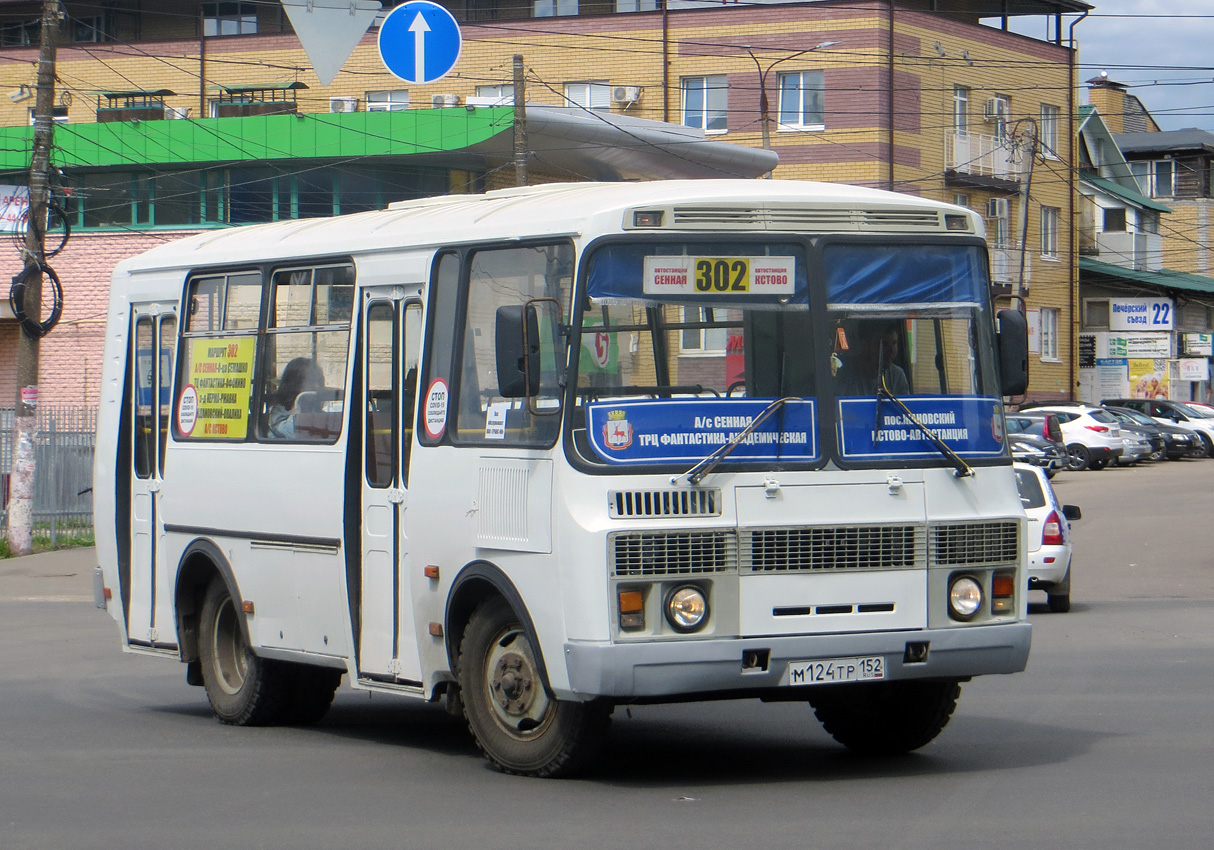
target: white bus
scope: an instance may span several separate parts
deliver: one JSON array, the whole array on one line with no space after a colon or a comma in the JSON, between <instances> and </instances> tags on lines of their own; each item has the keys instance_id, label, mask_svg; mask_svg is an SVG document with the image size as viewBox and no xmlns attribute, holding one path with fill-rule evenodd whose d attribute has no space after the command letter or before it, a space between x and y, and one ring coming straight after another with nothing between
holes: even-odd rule
<instances>
[{"instance_id":1,"label":"white bus","mask_svg":"<svg viewBox=\"0 0 1214 850\"><path fill-rule=\"evenodd\" d=\"M384 211L215 231L161 246L119 265L113 276L95 474L98 603L117 621L126 651L179 659L225 724L309 723L323 716L344 673L352 687L438 702L463 714L483 753L501 771L559 776L583 768L602 744L614 706L729 697L805 701L838 742L866 753L904 752L930 742L948 721L964 679L1023 670L1029 651L1025 525L1003 429L1002 396L1024 392L1027 337L1020 312L993 310L981 218L969 210L893 193L812 183L755 180L553 185L401 202Z\"/></svg>"}]
</instances>

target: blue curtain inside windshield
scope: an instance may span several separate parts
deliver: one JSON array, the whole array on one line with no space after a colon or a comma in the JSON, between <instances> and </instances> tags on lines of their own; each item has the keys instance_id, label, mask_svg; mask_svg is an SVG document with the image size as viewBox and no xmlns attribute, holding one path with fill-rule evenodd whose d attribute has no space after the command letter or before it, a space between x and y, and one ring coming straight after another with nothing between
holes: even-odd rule
<instances>
[{"instance_id":1,"label":"blue curtain inside windshield","mask_svg":"<svg viewBox=\"0 0 1214 850\"><path fill-rule=\"evenodd\" d=\"M881 245L838 244L826 246L823 253L828 299L830 306L887 304L910 305L979 304L984 302L988 284L982 254L977 246L923 245Z\"/></svg>"},{"instance_id":2,"label":"blue curtain inside windshield","mask_svg":"<svg viewBox=\"0 0 1214 850\"><path fill-rule=\"evenodd\" d=\"M602 301L645 301L655 303L674 300L690 302L702 301L706 304L729 303L748 308L783 307L790 305L808 305L808 285L802 248L792 244L723 243L707 244L690 244L656 248L652 245L607 245L594 252L589 265L587 292L590 297ZM720 258L795 257L793 293L777 295L761 293L753 286L721 292L717 291L707 292L680 290L666 297L644 292L645 256Z\"/></svg>"}]
</instances>

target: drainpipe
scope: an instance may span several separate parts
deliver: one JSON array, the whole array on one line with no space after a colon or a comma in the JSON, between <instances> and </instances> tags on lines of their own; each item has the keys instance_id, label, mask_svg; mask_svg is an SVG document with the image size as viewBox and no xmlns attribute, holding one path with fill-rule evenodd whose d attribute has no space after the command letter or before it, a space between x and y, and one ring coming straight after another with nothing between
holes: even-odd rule
<instances>
[{"instance_id":1,"label":"drainpipe","mask_svg":"<svg viewBox=\"0 0 1214 850\"><path fill-rule=\"evenodd\" d=\"M1072 401L1076 397L1078 386L1077 376L1078 338L1079 323L1078 316L1079 295L1075 237L1075 220L1076 164L1075 160L1076 122L1075 88L1076 82L1076 50L1074 32L1076 26L1089 15L1089 11L1086 11L1069 26L1067 103L1068 117L1068 158L1067 167L1069 239L1068 244L1068 265L1071 291L1070 297L1071 354L1069 372L1070 390L1068 394Z\"/></svg>"},{"instance_id":2,"label":"drainpipe","mask_svg":"<svg viewBox=\"0 0 1214 850\"><path fill-rule=\"evenodd\" d=\"M894 96L894 47L895 33L894 26L895 0L888 0L888 32L887 45L888 57L887 66L888 88L887 94L888 100L887 120L888 124L887 149L888 165L888 178L887 187L890 191L894 191L894 159L895 147L894 124L895 113Z\"/></svg>"},{"instance_id":3,"label":"drainpipe","mask_svg":"<svg viewBox=\"0 0 1214 850\"><path fill-rule=\"evenodd\" d=\"M668 0L663 0L662 5L662 66L663 122L669 123L670 114L669 95L669 19Z\"/></svg>"}]
</instances>

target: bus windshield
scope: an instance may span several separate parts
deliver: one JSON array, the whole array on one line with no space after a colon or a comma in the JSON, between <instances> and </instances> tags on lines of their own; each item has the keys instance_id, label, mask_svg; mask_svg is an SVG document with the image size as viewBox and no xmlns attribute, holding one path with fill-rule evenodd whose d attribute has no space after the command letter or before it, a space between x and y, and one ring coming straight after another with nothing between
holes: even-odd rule
<instances>
[{"instance_id":1,"label":"bus windshield","mask_svg":"<svg viewBox=\"0 0 1214 850\"><path fill-rule=\"evenodd\" d=\"M930 440L889 398L896 398L954 450L972 456L1004 454L997 414L1000 392L991 352L994 346L985 255L979 244L906 243L835 239L812 245L795 240L664 244L610 243L589 255L576 351L575 447L588 463L610 466L695 462L727 443L774 399L787 399L770 423L754 430L729 458L733 463L755 462L944 462Z\"/></svg>"}]
</instances>

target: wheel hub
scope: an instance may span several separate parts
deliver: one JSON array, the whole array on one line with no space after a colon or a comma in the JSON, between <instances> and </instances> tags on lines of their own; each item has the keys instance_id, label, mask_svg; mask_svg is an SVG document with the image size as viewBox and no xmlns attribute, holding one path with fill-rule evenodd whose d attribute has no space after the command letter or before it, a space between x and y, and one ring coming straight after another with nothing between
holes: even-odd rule
<instances>
[{"instance_id":1,"label":"wheel hub","mask_svg":"<svg viewBox=\"0 0 1214 850\"><path fill-rule=\"evenodd\" d=\"M494 698L500 708L510 715L525 716L534 700L535 689L534 680L530 666L522 655L516 652L507 652L497 659L492 675L491 686Z\"/></svg>"}]
</instances>

